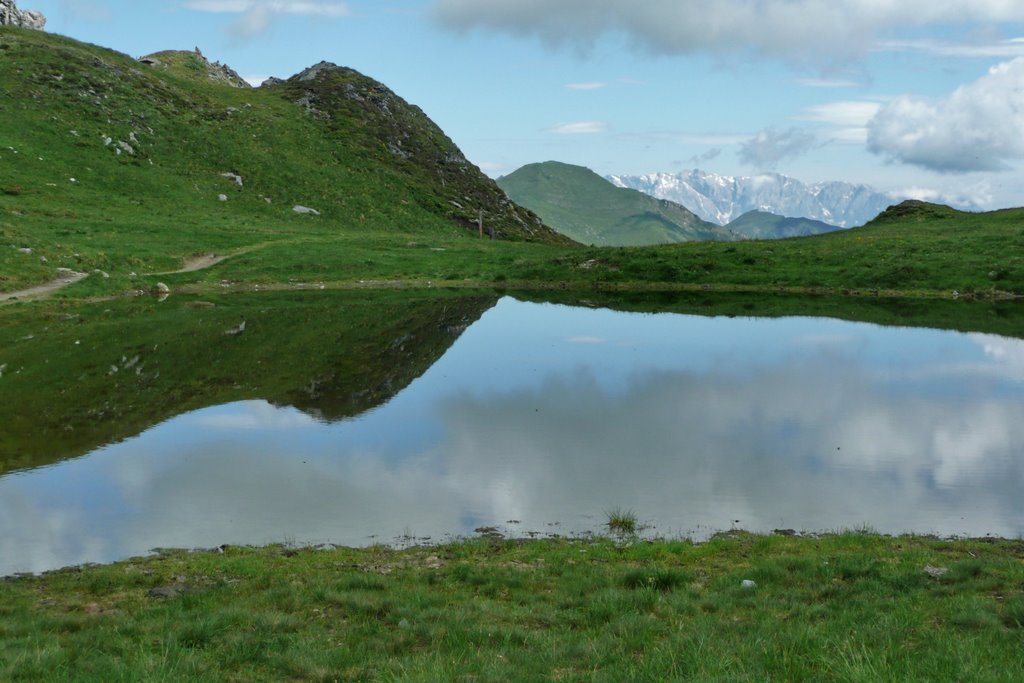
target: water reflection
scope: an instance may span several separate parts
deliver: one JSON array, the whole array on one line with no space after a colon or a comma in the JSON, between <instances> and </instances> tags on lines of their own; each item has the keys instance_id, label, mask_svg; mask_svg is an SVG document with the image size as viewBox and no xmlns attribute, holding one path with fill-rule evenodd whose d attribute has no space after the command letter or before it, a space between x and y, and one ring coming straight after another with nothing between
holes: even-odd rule
<instances>
[{"instance_id":1,"label":"water reflection","mask_svg":"<svg viewBox=\"0 0 1024 683\"><path fill-rule=\"evenodd\" d=\"M0 478L0 574L129 556L156 546L203 546L288 540L364 544L405 534L438 538L495 523L514 533L595 530L610 507L631 507L665 534L703 535L722 528L825 530L867 525L883 531L1016 536L1024 534L1024 452L1024 342L990 335L890 328L820 319L757 320L633 314L503 301L472 326L431 369L385 405L356 419L327 425L293 408L277 408L261 401L238 402L188 414L79 460Z\"/></svg>"}]
</instances>

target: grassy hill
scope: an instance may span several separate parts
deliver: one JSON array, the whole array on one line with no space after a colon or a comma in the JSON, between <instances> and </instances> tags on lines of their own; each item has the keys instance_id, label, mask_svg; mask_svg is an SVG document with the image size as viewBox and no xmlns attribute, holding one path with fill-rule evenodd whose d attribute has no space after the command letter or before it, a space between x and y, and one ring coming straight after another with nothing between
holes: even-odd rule
<instances>
[{"instance_id":1,"label":"grassy hill","mask_svg":"<svg viewBox=\"0 0 1024 683\"><path fill-rule=\"evenodd\" d=\"M726 228L749 239L776 239L807 236L833 232L842 228L812 219L785 217L762 211L754 210L744 214L729 223Z\"/></svg>"},{"instance_id":2,"label":"grassy hill","mask_svg":"<svg viewBox=\"0 0 1024 683\"><path fill-rule=\"evenodd\" d=\"M634 246L675 243L698 240L730 240L736 237L720 227L699 218L687 209L670 201L656 199L635 190L617 187L587 168L551 161L525 166L496 181L512 200L535 211L549 225L578 242L600 246Z\"/></svg>"},{"instance_id":3,"label":"grassy hill","mask_svg":"<svg viewBox=\"0 0 1024 683\"><path fill-rule=\"evenodd\" d=\"M52 279L60 266L86 272L98 268L116 276L172 269L190 254L227 251L271 242L332 239L361 235L432 236L442 240L477 236L477 220L482 210L486 229L500 239L567 244L568 240L544 226L535 215L512 204L494 182L479 171L426 115L380 84L353 71L322 63L286 81L250 89L195 52L161 52L147 65L120 53L39 31L5 28L0 29L0 256L0 292ZM294 213L296 204L316 209L320 215Z\"/></svg>"}]
</instances>

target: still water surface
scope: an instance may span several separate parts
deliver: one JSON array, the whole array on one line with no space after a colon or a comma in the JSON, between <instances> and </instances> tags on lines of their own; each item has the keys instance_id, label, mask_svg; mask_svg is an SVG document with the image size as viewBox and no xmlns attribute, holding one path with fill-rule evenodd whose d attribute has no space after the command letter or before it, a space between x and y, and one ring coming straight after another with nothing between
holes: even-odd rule
<instances>
[{"instance_id":1,"label":"still water surface","mask_svg":"<svg viewBox=\"0 0 1024 683\"><path fill-rule=\"evenodd\" d=\"M805 318L749 319L630 313L521 302L506 297L467 330L432 368L388 402L353 419L328 424L296 409L255 401L226 404L182 415L132 438L58 465L0 476L0 575L143 554L154 547L193 547L287 541L363 545L408 537L438 540L493 525L513 535L598 531L608 509L631 509L659 535L700 537L735 526L751 530L830 530L866 526L885 532L1021 536L1024 522L1024 341L1002 337Z\"/></svg>"}]
</instances>

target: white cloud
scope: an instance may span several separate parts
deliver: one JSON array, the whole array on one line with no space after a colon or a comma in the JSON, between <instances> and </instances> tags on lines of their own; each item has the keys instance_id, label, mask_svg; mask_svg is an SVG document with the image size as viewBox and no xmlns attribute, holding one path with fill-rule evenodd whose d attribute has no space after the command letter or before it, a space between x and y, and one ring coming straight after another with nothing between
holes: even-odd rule
<instances>
[{"instance_id":1,"label":"white cloud","mask_svg":"<svg viewBox=\"0 0 1024 683\"><path fill-rule=\"evenodd\" d=\"M965 184L957 183L954 187L944 188L912 186L890 192L890 196L895 200L914 199L928 202L945 204L959 209L971 211L984 210L993 206L994 197L990 183L984 180L973 184Z\"/></svg>"},{"instance_id":2,"label":"white cloud","mask_svg":"<svg viewBox=\"0 0 1024 683\"><path fill-rule=\"evenodd\" d=\"M945 98L932 99L903 95L886 103L868 124L868 145L872 152L888 157L891 161L914 165L942 173L1008 170L1010 161L1024 158L1024 57L992 67L986 75L972 83L961 87Z\"/></svg>"},{"instance_id":3,"label":"white cloud","mask_svg":"<svg viewBox=\"0 0 1024 683\"><path fill-rule=\"evenodd\" d=\"M584 83L571 83L564 85L565 88L573 90L594 90L606 88L608 84L601 82L586 82Z\"/></svg>"},{"instance_id":4,"label":"white cloud","mask_svg":"<svg viewBox=\"0 0 1024 683\"><path fill-rule=\"evenodd\" d=\"M561 134L593 134L602 133L607 131L607 123L600 121L581 121L559 124L546 129L546 132Z\"/></svg>"},{"instance_id":5,"label":"white cloud","mask_svg":"<svg viewBox=\"0 0 1024 683\"><path fill-rule=\"evenodd\" d=\"M972 44L953 43L930 40L922 40L884 41L879 44L877 49L881 51L914 52L922 52L937 56L992 58L1009 58L1024 56L1024 38L1015 38L1007 40L1001 40L988 43Z\"/></svg>"},{"instance_id":6,"label":"white cloud","mask_svg":"<svg viewBox=\"0 0 1024 683\"><path fill-rule=\"evenodd\" d=\"M843 59L857 56L873 46L879 35L926 26L1024 21L1024 3L1011 0L780 0L649 0L642 3L618 0L435 0L435 14L441 23L454 29L489 28L516 34L537 36L552 45L570 44L586 48L608 33L623 33L642 50L662 54L684 54L698 51L756 53L792 60L818 62L822 56Z\"/></svg>"},{"instance_id":7,"label":"white cloud","mask_svg":"<svg viewBox=\"0 0 1024 683\"><path fill-rule=\"evenodd\" d=\"M818 145L817 138L811 133L801 128L791 128L787 130L781 130L771 127L761 131L751 138L740 144L739 157L741 162L754 167L759 170L773 170L782 159L801 156Z\"/></svg>"},{"instance_id":8,"label":"white cloud","mask_svg":"<svg viewBox=\"0 0 1024 683\"><path fill-rule=\"evenodd\" d=\"M189 0L183 4L186 9L211 13L241 14L239 18L228 27L227 31L238 38L251 38L264 32L272 25L274 15L284 14L330 18L340 18L350 15L349 7L343 2L311 0Z\"/></svg>"},{"instance_id":9,"label":"white cloud","mask_svg":"<svg viewBox=\"0 0 1024 683\"><path fill-rule=\"evenodd\" d=\"M846 143L865 144L868 138L868 132L867 125L882 107L881 103L866 101L837 101L807 107L798 118L802 120L814 121L829 124L834 127L830 132L830 137L833 141Z\"/></svg>"},{"instance_id":10,"label":"white cloud","mask_svg":"<svg viewBox=\"0 0 1024 683\"><path fill-rule=\"evenodd\" d=\"M271 76L263 75L248 75L243 77L244 80L254 87L259 87L263 82L267 80Z\"/></svg>"},{"instance_id":11,"label":"white cloud","mask_svg":"<svg viewBox=\"0 0 1024 683\"><path fill-rule=\"evenodd\" d=\"M862 84L854 80L848 79L812 78L801 78L796 81L805 87L822 88L849 88L860 87Z\"/></svg>"},{"instance_id":12,"label":"white cloud","mask_svg":"<svg viewBox=\"0 0 1024 683\"><path fill-rule=\"evenodd\" d=\"M310 0L189 0L183 4L188 9L199 11L215 13L244 13L259 8L275 13L332 17L342 17L350 15L350 10L344 2L329 2Z\"/></svg>"}]
</instances>

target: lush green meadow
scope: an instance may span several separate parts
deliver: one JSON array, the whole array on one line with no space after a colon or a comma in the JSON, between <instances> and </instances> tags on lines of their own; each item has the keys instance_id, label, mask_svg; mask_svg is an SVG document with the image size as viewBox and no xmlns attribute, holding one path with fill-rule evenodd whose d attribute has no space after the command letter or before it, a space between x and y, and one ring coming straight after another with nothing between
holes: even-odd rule
<instances>
[{"instance_id":1,"label":"lush green meadow","mask_svg":"<svg viewBox=\"0 0 1024 683\"><path fill-rule=\"evenodd\" d=\"M1024 548L1019 541L958 541L852 533L816 537L758 536L731 531L699 545L687 541L592 538L520 541L488 538L406 549L225 548L220 552L171 551L107 566L68 570L0 582L0 679L15 681L243 680L384 681L663 681L667 680L1018 681L1024 666Z\"/></svg>"}]
</instances>

